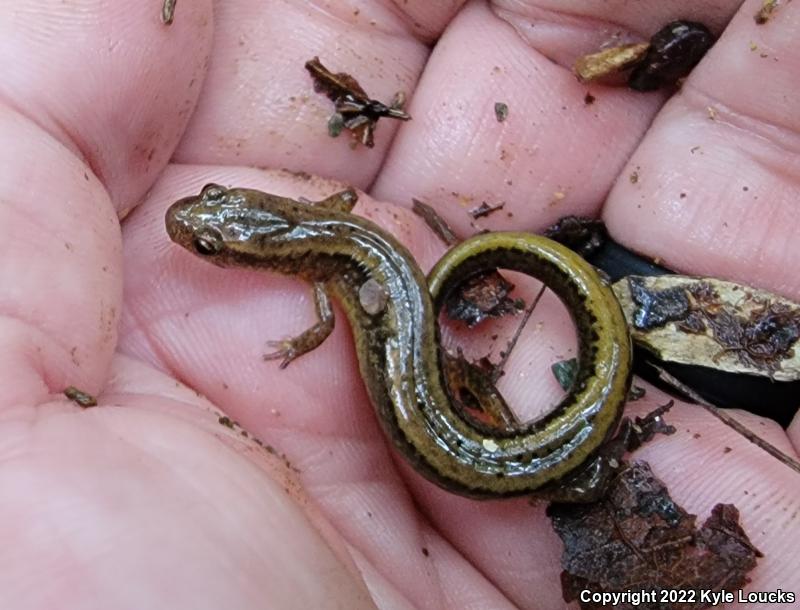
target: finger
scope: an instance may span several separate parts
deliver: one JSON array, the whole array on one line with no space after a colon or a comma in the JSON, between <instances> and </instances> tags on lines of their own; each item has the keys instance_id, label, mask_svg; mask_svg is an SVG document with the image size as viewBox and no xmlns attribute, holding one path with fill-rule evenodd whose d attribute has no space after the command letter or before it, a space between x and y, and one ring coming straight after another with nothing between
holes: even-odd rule
<instances>
[{"instance_id":1,"label":"finger","mask_svg":"<svg viewBox=\"0 0 800 610\"><path fill-rule=\"evenodd\" d=\"M2 405L42 400L72 384L95 394L103 382L116 342L116 327L121 306L120 235L112 204L120 215L143 193L166 162L178 138L199 85L189 83L202 75L203 42L201 16L210 9L207 2L186 8L182 20L167 35L154 7L117 1L87 10L57 2L17 2L0 22L2 72L0 118L3 185L0 193L3 234L0 256L2 275L3 366L0 378L4 383ZM166 61L167 49L181 50L174 61Z\"/></svg>"},{"instance_id":2,"label":"finger","mask_svg":"<svg viewBox=\"0 0 800 610\"><path fill-rule=\"evenodd\" d=\"M379 168L399 122L385 118L378 123L374 149L350 146L351 138L346 131L337 138L328 136L327 122L334 110L332 102L322 94L314 92L313 82L303 64L317 55L330 71L351 73L370 96L387 104L397 91L410 93L427 55L426 45L411 32L414 19L381 3L365 3L354 9L327 3L325 10L313 4L255 0L219 3L215 9L215 44L203 96L175 158L180 163L237 165L279 168L331 176L357 186L368 187ZM413 15L432 19L416 29L435 31L451 8L426 9L414 2Z\"/></svg>"},{"instance_id":3,"label":"finger","mask_svg":"<svg viewBox=\"0 0 800 610\"><path fill-rule=\"evenodd\" d=\"M35 418L28 414L23 425L11 425L7 413L0 431L0 487L4 493L0 538L13 552L2 553L0 607L21 610L58 607L69 608L265 608L374 608L365 586L343 547L312 507L289 470L263 448L218 422L219 414L188 388L177 387L175 381L129 358L117 358L100 407L86 410L52 403L40 404Z\"/></svg>"},{"instance_id":4,"label":"finger","mask_svg":"<svg viewBox=\"0 0 800 610\"><path fill-rule=\"evenodd\" d=\"M102 386L116 343L118 317L121 307L121 255L119 226L113 209L104 190L79 159L29 119L7 108L0 108L0 131L2 141L15 146L0 146L0 215L3 237L0 241L0 284L4 287L0 301L1 346L0 383L5 388L0 399L2 407L46 400L51 393L60 393L70 384L95 394Z\"/></svg>"},{"instance_id":5,"label":"finger","mask_svg":"<svg viewBox=\"0 0 800 610\"><path fill-rule=\"evenodd\" d=\"M184 4L172 27L161 25L158 4L117 1L82 7L53 1L22 0L0 23L4 42L0 56L5 71L0 88L7 107L16 108L85 163L91 172L103 183L121 212L129 208L146 191L168 160L188 120L201 85L211 37L210 2L206 0Z\"/></svg>"},{"instance_id":6,"label":"finger","mask_svg":"<svg viewBox=\"0 0 800 610\"><path fill-rule=\"evenodd\" d=\"M731 0L723 3L645 3L571 2L568 7L556 2L487 6L477 1L467 5L447 29L435 48L415 91L408 111L416 118L401 129L372 192L377 197L408 205L412 196L434 204L461 234L472 234L479 228L504 229L538 229L567 214L594 215L664 99L664 93L643 95L623 88L578 83L570 68L576 58L612 40L645 39L671 19L691 15L719 29L739 3ZM505 203L502 213L494 214L474 226L467 212L483 203ZM501 123L495 115L495 103L506 103L509 116Z\"/></svg>"},{"instance_id":7,"label":"finger","mask_svg":"<svg viewBox=\"0 0 800 610\"><path fill-rule=\"evenodd\" d=\"M798 542L792 513L800 500L797 484L798 474L695 405L687 405L668 420L678 429L676 434L647 445L634 457L649 460L669 485L670 490L689 512L696 514L703 520L716 502L732 503L740 510L742 526L752 542L764 555L751 575L753 580L747 589L755 591L778 590L796 590L800 584L797 573L786 566L786 558L795 555ZM744 412L728 411L760 437L796 461L799 455L779 425L772 421ZM643 406L637 406L631 411L635 414L644 413Z\"/></svg>"},{"instance_id":8,"label":"finger","mask_svg":"<svg viewBox=\"0 0 800 610\"><path fill-rule=\"evenodd\" d=\"M636 250L663 261L665 265L684 272L728 278L769 289L794 299L800 298L800 280L794 270L800 249L795 238L800 227L795 205L800 194L800 111L794 102L800 89L797 78L800 54L796 41L800 35L800 4L786 2L763 27L755 24L753 16L762 3L755 0L745 2L729 28L675 97L665 107L615 185L604 214L609 227L616 238ZM635 167L638 177L635 185L625 178Z\"/></svg>"}]
</instances>

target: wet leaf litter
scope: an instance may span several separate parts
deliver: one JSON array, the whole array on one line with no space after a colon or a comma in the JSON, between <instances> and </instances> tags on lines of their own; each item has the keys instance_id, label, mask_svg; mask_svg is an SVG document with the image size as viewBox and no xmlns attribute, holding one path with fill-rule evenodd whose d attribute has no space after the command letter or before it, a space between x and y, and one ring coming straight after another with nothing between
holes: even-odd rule
<instances>
[{"instance_id":1,"label":"wet leaf litter","mask_svg":"<svg viewBox=\"0 0 800 610\"><path fill-rule=\"evenodd\" d=\"M579 601L581 609L592 610L613 606L618 609L659 609L686 610L712 607L714 598L707 592L740 589L749 582L748 574L763 555L750 541L740 524L738 511L733 505L717 504L703 525L697 528L696 516L688 513L671 498L666 487L644 462L637 462L622 469L604 500L589 505L569 504L550 504L547 513L564 545L561 580L564 601ZM580 592L589 590L592 596L587 600Z\"/></svg>"},{"instance_id":2,"label":"wet leaf litter","mask_svg":"<svg viewBox=\"0 0 800 610\"><path fill-rule=\"evenodd\" d=\"M411 116L402 110L405 100L405 94L401 92L396 93L393 100L387 105L369 97L356 79L346 72L333 73L322 64L317 56L305 63L305 67L313 79L315 91L326 95L334 104L334 111L328 122L328 132L331 137L336 137L345 129L349 130L353 137L353 145L359 143L369 148L374 147L374 133L379 119L385 117L405 121L411 120Z\"/></svg>"},{"instance_id":3,"label":"wet leaf litter","mask_svg":"<svg viewBox=\"0 0 800 610\"><path fill-rule=\"evenodd\" d=\"M800 379L800 351L794 348L800 336L800 305L766 291L712 278L695 278L677 275L667 275L658 277L631 276L614 284L613 289L629 322L634 341L657 355L661 360L702 366L730 372L765 376L780 382Z\"/></svg>"}]
</instances>

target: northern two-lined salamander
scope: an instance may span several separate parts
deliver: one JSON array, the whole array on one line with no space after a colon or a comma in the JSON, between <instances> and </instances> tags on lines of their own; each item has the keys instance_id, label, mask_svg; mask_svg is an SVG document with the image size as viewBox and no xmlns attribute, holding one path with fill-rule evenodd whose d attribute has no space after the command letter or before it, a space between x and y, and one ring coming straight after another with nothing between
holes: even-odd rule
<instances>
[{"instance_id":1,"label":"northern two-lined salamander","mask_svg":"<svg viewBox=\"0 0 800 610\"><path fill-rule=\"evenodd\" d=\"M174 242L219 266L257 268L298 276L314 284L319 323L295 340L284 342L279 353L285 363L319 345L334 326L328 293L338 299L350 320L362 376L385 434L420 473L443 488L471 497L504 497L556 490L567 483L574 489L568 493L549 495L569 500L590 499L598 494L593 484L602 482L608 463L597 452L617 426L630 383L631 348L625 319L612 293L589 264L568 249L545 238L525 233L492 233L470 238L447 252L427 279L405 247L370 221L350 213L358 197L349 189L312 205L250 189L228 189L211 183L197 196L181 199L170 207L165 218L168 232ZM471 274L502 267L537 277L559 296L572 315L577 330L580 369L572 391L543 419L513 429L493 430L477 425L452 403L443 380L437 314L446 295Z\"/></svg>"}]
</instances>

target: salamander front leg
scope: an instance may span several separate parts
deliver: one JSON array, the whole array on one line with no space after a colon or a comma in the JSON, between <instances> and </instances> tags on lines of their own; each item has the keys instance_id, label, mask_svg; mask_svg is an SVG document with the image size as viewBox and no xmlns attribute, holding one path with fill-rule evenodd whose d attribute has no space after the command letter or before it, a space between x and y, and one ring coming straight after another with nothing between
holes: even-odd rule
<instances>
[{"instance_id":1,"label":"salamander front leg","mask_svg":"<svg viewBox=\"0 0 800 610\"><path fill-rule=\"evenodd\" d=\"M330 299L322 283L313 283L315 310L318 321L308 329L296 336L277 341L269 341L267 345L278 349L272 352L263 355L263 360L281 360L280 369L286 368L294 360L320 346L334 329L335 318Z\"/></svg>"}]
</instances>

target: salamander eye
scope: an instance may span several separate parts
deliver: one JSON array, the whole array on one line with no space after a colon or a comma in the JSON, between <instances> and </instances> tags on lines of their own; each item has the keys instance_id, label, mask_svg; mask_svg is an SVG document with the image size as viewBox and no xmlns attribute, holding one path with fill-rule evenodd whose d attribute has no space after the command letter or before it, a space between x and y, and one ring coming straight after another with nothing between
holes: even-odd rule
<instances>
[{"instance_id":1,"label":"salamander eye","mask_svg":"<svg viewBox=\"0 0 800 610\"><path fill-rule=\"evenodd\" d=\"M213 229L205 229L194 237L192 244L193 248L199 255L206 256L210 256L219 253L223 246L223 239L220 233Z\"/></svg>"},{"instance_id":2,"label":"salamander eye","mask_svg":"<svg viewBox=\"0 0 800 610\"><path fill-rule=\"evenodd\" d=\"M224 199L227 193L227 189L219 185L213 183L209 183L202 188L201 195L202 200L207 204L214 204L221 203Z\"/></svg>"}]
</instances>

